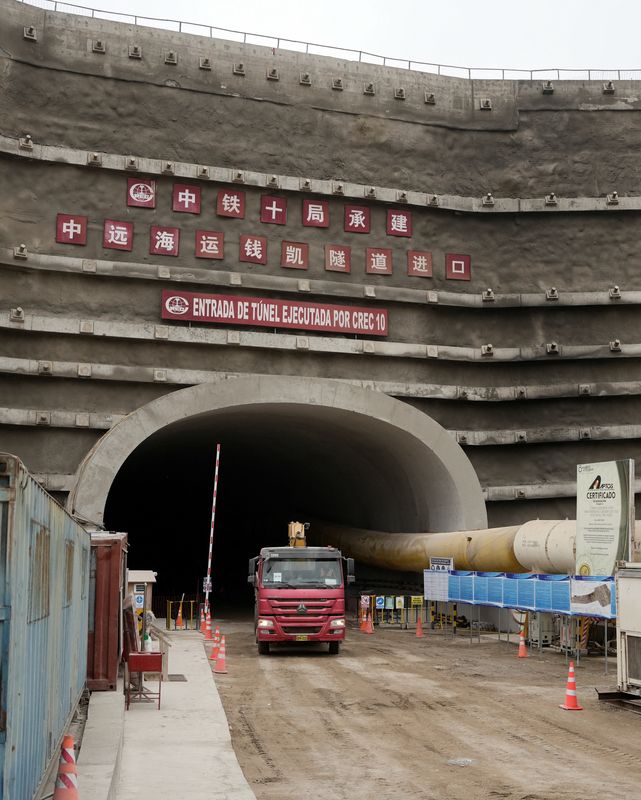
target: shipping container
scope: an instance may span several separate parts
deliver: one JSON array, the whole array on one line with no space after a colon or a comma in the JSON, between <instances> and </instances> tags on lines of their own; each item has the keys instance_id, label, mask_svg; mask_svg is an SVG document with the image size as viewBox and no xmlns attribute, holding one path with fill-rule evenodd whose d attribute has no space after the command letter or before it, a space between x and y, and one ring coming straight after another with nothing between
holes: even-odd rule
<instances>
[{"instance_id":1,"label":"shipping container","mask_svg":"<svg viewBox=\"0 0 641 800\"><path fill-rule=\"evenodd\" d=\"M85 687L86 671L90 539L88 534L29 474L17 456L0 453L0 795L5 800L32 800L52 759L59 757L59 747Z\"/></svg>"},{"instance_id":2,"label":"shipping container","mask_svg":"<svg viewBox=\"0 0 641 800\"><path fill-rule=\"evenodd\" d=\"M87 689L92 690L115 690L117 686L118 669L122 653L122 606L126 589L126 569L127 535L123 533L91 532L91 548L89 606L89 622L87 672Z\"/></svg>"}]
</instances>

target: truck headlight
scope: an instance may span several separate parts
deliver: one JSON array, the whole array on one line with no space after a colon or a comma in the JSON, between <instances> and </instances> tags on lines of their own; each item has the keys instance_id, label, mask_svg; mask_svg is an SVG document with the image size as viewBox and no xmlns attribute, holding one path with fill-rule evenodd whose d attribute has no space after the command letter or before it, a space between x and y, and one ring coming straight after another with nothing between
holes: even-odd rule
<instances>
[{"instance_id":1,"label":"truck headlight","mask_svg":"<svg viewBox=\"0 0 641 800\"><path fill-rule=\"evenodd\" d=\"M330 628L344 628L345 626L345 619L341 618L339 619L335 619L331 621L330 622Z\"/></svg>"},{"instance_id":2,"label":"truck headlight","mask_svg":"<svg viewBox=\"0 0 641 800\"><path fill-rule=\"evenodd\" d=\"M259 619L258 622L258 628L273 628L274 624L272 620L266 619Z\"/></svg>"}]
</instances>

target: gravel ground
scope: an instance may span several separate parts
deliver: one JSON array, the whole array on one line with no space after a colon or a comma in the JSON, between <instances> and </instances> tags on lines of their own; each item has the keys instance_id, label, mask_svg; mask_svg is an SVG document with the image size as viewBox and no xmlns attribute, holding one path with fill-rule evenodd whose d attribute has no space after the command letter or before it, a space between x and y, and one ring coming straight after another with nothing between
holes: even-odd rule
<instances>
[{"instance_id":1,"label":"gravel ground","mask_svg":"<svg viewBox=\"0 0 641 800\"><path fill-rule=\"evenodd\" d=\"M584 659L577 670L578 697L585 710L571 713L558 708L565 698L567 667L563 654L534 651L529 659L516 659L516 645L486 634L478 644L462 632L455 639L433 632L418 640L411 631L379 630L371 637L352 629L339 656L329 656L324 646L277 650L268 656L257 656L251 622L217 620L226 636L228 674L215 677L231 729L233 745L242 768L258 800L344 800L393 800L476 800L498 798L513 800L607 800L641 798L641 716L599 704L593 687L612 687L616 682L613 658L606 677L602 659Z\"/></svg>"}]
</instances>

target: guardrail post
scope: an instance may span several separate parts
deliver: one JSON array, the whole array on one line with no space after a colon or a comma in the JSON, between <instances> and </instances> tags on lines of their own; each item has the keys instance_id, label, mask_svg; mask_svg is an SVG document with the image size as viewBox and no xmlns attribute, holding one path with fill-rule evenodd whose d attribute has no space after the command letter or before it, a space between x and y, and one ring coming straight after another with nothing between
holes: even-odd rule
<instances>
[{"instance_id":1,"label":"guardrail post","mask_svg":"<svg viewBox=\"0 0 641 800\"><path fill-rule=\"evenodd\" d=\"M166 625L166 630L171 630L171 625L172 601L167 601Z\"/></svg>"}]
</instances>

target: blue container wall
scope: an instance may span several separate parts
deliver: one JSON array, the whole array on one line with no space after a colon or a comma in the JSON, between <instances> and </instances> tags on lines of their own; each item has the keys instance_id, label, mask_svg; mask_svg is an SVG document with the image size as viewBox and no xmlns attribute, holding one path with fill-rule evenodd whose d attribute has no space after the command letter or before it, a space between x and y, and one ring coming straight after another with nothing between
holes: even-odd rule
<instances>
[{"instance_id":1,"label":"blue container wall","mask_svg":"<svg viewBox=\"0 0 641 800\"><path fill-rule=\"evenodd\" d=\"M59 757L59 745L85 686L88 625L88 597L90 537L29 475L15 456L0 453L0 624L1 628L0 697L0 797L6 800L30 800L34 795L51 760Z\"/></svg>"}]
</instances>

